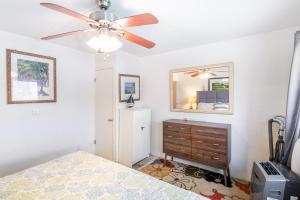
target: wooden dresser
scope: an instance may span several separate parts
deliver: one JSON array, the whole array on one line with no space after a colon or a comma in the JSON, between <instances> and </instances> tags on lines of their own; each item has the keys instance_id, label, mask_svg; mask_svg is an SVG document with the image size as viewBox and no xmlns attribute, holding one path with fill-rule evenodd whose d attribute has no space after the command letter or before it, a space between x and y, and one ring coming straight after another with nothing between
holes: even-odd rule
<instances>
[{"instance_id":1,"label":"wooden dresser","mask_svg":"<svg viewBox=\"0 0 300 200\"><path fill-rule=\"evenodd\" d=\"M171 119L163 122L163 151L165 154L165 161L167 158L167 156L175 157L196 162L224 170L225 184L227 183L227 176L231 177L230 176L229 165L231 157L231 125L229 124L212 123L208 122L192 121L179 120L175 119Z\"/></svg>"}]
</instances>

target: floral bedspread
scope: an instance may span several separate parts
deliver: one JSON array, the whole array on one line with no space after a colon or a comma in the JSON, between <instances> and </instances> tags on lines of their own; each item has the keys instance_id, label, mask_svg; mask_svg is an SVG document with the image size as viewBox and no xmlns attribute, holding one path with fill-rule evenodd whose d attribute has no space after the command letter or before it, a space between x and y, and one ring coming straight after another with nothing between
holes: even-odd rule
<instances>
[{"instance_id":1,"label":"floral bedspread","mask_svg":"<svg viewBox=\"0 0 300 200\"><path fill-rule=\"evenodd\" d=\"M142 173L92 154L80 151L62 157L6 177L0 178L0 199L15 200L53 199L68 200L86 199L89 200L97 199L102 200L155 200L204 200L206 198L161 181Z\"/></svg>"}]
</instances>

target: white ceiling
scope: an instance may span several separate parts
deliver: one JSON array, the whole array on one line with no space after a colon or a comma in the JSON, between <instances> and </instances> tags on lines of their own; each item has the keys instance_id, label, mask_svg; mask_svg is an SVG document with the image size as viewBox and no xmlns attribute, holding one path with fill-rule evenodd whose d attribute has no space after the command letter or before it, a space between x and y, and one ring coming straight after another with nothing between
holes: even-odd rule
<instances>
[{"instance_id":1,"label":"white ceiling","mask_svg":"<svg viewBox=\"0 0 300 200\"><path fill-rule=\"evenodd\" d=\"M154 49L148 50L125 41L122 50L139 56L143 56L161 53L178 49L186 48L203 44L226 40L248 35L276 30L300 25L300 0L111 0L113 5L112 10L120 17L128 16L146 12L150 12L157 16L160 21L158 25L154 25L128 29L126 30L152 40L157 44ZM3 30L35 38L82 28L88 27L85 23L80 21L40 6L39 2L52 2L85 14L96 9L95 0L0 0L0 30ZM70 47L87 51L91 51L85 43L94 33L84 33L80 35L50 41Z\"/></svg>"}]
</instances>

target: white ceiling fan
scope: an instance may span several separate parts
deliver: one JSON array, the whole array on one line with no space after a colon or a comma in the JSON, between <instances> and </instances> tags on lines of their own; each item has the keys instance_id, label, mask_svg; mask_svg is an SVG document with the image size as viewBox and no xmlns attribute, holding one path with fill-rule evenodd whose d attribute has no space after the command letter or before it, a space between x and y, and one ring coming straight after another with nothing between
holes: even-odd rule
<instances>
[{"instance_id":1,"label":"white ceiling fan","mask_svg":"<svg viewBox=\"0 0 300 200\"><path fill-rule=\"evenodd\" d=\"M148 13L117 19L113 13L107 12L111 5L111 0L96 0L98 7L99 5L99 10L92 12L88 17L84 15L59 5L51 3L42 3L39 5L56 11L70 16L85 22L89 24L90 29L72 31L49 36L41 38L43 40L50 40L82 33L87 32L96 32L97 36L93 37L87 44L98 52L105 53L113 52L120 48L123 44L118 40L121 38L129 41L149 49L154 47L155 43L151 41L137 35L128 32L124 29L126 28L146 25L157 24L159 20L152 14Z\"/></svg>"},{"instance_id":2,"label":"white ceiling fan","mask_svg":"<svg viewBox=\"0 0 300 200\"><path fill-rule=\"evenodd\" d=\"M205 78L216 77L218 76L217 73L228 73L228 71L227 70L223 70L217 69L219 70L214 69L214 70L208 68L205 68L201 69L196 69L183 73L186 75L188 75L193 78L196 77L200 76L200 78Z\"/></svg>"}]
</instances>

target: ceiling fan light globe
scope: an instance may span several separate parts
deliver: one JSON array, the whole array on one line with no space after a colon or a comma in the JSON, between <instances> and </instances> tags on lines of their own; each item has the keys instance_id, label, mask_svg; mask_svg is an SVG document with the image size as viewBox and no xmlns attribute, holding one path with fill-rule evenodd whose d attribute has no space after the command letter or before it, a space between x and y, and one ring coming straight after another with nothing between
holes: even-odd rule
<instances>
[{"instance_id":1,"label":"ceiling fan light globe","mask_svg":"<svg viewBox=\"0 0 300 200\"><path fill-rule=\"evenodd\" d=\"M207 72L203 72L205 73L201 73L200 76L201 79L209 79L210 78L210 74Z\"/></svg>"},{"instance_id":2,"label":"ceiling fan light globe","mask_svg":"<svg viewBox=\"0 0 300 200\"><path fill-rule=\"evenodd\" d=\"M109 53L109 52L113 52L117 50L122 47L122 44L117 37L108 35L109 34L101 34L99 35L94 37L87 42L87 46L88 45L92 48L98 52Z\"/></svg>"}]
</instances>

